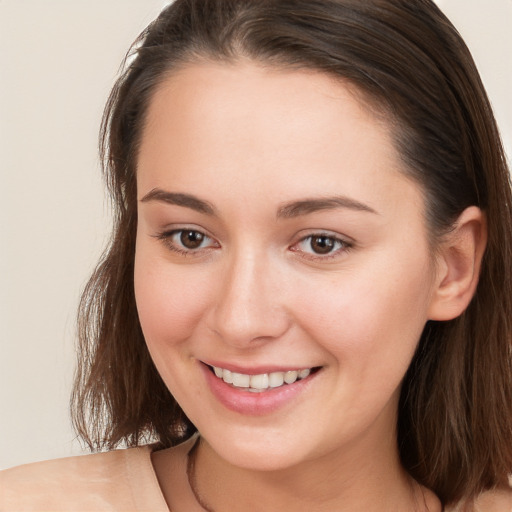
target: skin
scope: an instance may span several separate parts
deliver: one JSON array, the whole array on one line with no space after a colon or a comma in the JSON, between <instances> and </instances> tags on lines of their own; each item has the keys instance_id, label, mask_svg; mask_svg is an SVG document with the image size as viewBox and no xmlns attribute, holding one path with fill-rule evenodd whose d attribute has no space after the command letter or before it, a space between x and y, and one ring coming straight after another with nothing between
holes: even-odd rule
<instances>
[{"instance_id":1,"label":"skin","mask_svg":"<svg viewBox=\"0 0 512 512\"><path fill-rule=\"evenodd\" d=\"M461 313L474 291L485 238L482 215L476 208L466 210L449 242L434 254L428 240L422 189L405 176L387 124L376 119L350 88L318 72L269 69L247 61L230 65L203 62L185 67L165 80L152 98L139 152L137 176L139 221L135 265L135 288L140 320L150 352L160 375L203 437L197 453L196 476L200 493L214 511L343 510L441 510L433 494L414 483L401 467L398 457L395 427L400 386L427 319L446 319ZM242 414L228 409L216 399L206 384L200 361L217 361L249 368L277 365L293 368L322 368L298 394L275 411L261 415ZM174 511L202 509L182 494L184 457L171 450L154 454L153 462L166 499ZM190 250L182 245L179 230L184 228L205 234L202 245ZM301 201L335 196L343 202L305 208ZM334 245L331 252L318 255L317 235L326 235ZM155 189L201 199L199 204L155 193ZM172 472L178 466L181 478Z\"/></svg>"}]
</instances>

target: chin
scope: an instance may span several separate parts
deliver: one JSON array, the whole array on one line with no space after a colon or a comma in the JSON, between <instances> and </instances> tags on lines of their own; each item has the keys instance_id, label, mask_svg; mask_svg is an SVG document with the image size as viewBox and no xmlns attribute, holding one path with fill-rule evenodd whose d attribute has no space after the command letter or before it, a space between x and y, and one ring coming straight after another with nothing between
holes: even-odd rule
<instances>
[{"instance_id":1,"label":"chin","mask_svg":"<svg viewBox=\"0 0 512 512\"><path fill-rule=\"evenodd\" d=\"M252 427L243 432L222 435L218 433L200 433L216 454L233 466L254 471L279 471L295 466L310 458L311 454L302 441L290 439L289 435L278 432L270 432L265 429L256 429Z\"/></svg>"}]
</instances>

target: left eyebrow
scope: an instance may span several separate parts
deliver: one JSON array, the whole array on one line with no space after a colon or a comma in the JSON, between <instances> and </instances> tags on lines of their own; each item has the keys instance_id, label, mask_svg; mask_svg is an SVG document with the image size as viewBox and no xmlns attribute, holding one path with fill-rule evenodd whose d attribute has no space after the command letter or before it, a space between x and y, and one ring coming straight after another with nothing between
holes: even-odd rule
<instances>
[{"instance_id":1,"label":"left eyebrow","mask_svg":"<svg viewBox=\"0 0 512 512\"><path fill-rule=\"evenodd\" d=\"M378 215L378 212L369 206L356 200L343 196L334 196L323 198L308 198L284 204L279 209L277 213L277 218L292 218L312 213L323 210L327 210L341 208L358 211L366 212Z\"/></svg>"},{"instance_id":2,"label":"left eyebrow","mask_svg":"<svg viewBox=\"0 0 512 512\"><path fill-rule=\"evenodd\" d=\"M190 194L170 192L157 188L150 191L140 199L140 202L146 202L155 201L185 207L207 215L215 215L215 208L208 202Z\"/></svg>"}]
</instances>

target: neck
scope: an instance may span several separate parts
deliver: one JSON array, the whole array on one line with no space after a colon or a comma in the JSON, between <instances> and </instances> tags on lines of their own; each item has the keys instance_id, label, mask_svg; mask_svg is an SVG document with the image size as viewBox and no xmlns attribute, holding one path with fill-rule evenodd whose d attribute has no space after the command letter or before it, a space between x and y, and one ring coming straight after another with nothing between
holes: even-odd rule
<instances>
[{"instance_id":1,"label":"neck","mask_svg":"<svg viewBox=\"0 0 512 512\"><path fill-rule=\"evenodd\" d=\"M354 448L346 450L341 454L332 452L323 457L286 469L270 471L257 471L234 466L218 456L205 440L201 439L192 457L191 482L203 508L209 512L276 511L291 509L297 512L349 511L356 510L374 511L393 510L397 512L426 511L434 512L441 509L438 501L432 493L420 487L401 467L395 442L390 440L389 444L382 444L372 452L372 457L363 456Z\"/></svg>"}]
</instances>

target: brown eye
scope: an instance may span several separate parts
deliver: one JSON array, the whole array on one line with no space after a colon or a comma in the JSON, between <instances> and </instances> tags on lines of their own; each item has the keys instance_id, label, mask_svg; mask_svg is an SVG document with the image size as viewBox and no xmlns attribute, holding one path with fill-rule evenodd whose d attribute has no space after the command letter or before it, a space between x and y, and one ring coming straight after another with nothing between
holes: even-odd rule
<instances>
[{"instance_id":1,"label":"brown eye","mask_svg":"<svg viewBox=\"0 0 512 512\"><path fill-rule=\"evenodd\" d=\"M293 251L301 253L305 259L310 259L318 261L325 261L338 258L343 256L353 247L353 243L346 240L340 236L335 234L320 232L303 237L297 244L289 248Z\"/></svg>"},{"instance_id":2,"label":"brown eye","mask_svg":"<svg viewBox=\"0 0 512 512\"><path fill-rule=\"evenodd\" d=\"M336 240L332 237L327 236L323 235L318 235L310 237L310 246L313 252L317 254L327 254L334 250L336 246Z\"/></svg>"},{"instance_id":3,"label":"brown eye","mask_svg":"<svg viewBox=\"0 0 512 512\"><path fill-rule=\"evenodd\" d=\"M201 256L207 254L210 250L220 248L220 244L215 240L203 232L195 229L184 228L186 229L176 229L162 232L153 236L161 241L166 249L184 256Z\"/></svg>"},{"instance_id":4,"label":"brown eye","mask_svg":"<svg viewBox=\"0 0 512 512\"><path fill-rule=\"evenodd\" d=\"M190 230L183 230L180 235L180 241L183 246L188 249L196 249L201 246L205 239L205 235L201 232Z\"/></svg>"}]
</instances>

